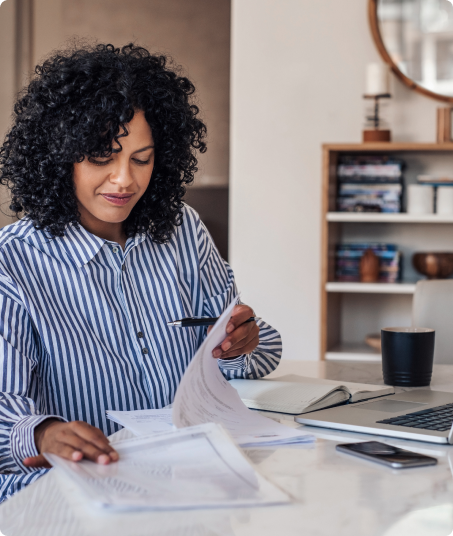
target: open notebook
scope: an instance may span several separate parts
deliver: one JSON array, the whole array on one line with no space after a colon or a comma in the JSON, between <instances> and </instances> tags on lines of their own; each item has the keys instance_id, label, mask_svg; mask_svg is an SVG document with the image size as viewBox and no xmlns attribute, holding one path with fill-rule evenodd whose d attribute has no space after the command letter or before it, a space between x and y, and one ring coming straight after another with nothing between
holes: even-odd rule
<instances>
[{"instance_id":1,"label":"open notebook","mask_svg":"<svg viewBox=\"0 0 453 536\"><path fill-rule=\"evenodd\" d=\"M252 409L270 411L298 415L344 403L351 403L387 395L394 393L394 387L381 386L312 378L295 375L287 375L276 379L250 380L234 379L229 382L238 392L245 405Z\"/></svg>"}]
</instances>

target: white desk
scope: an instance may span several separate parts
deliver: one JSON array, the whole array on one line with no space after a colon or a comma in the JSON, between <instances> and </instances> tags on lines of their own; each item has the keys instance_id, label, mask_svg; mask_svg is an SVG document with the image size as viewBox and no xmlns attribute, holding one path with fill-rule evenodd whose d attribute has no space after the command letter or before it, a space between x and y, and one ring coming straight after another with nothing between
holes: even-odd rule
<instances>
[{"instance_id":1,"label":"white desk","mask_svg":"<svg viewBox=\"0 0 453 536\"><path fill-rule=\"evenodd\" d=\"M453 532L453 448L408 441L380 438L384 441L432 455L439 459L438 466L396 471L337 453L334 448L337 443L371 438L365 435L331 431L307 427L307 431L313 432L318 437L317 444L287 448L246 450L247 454L263 474L290 493L294 499L294 504L283 507L189 512L106 514L87 505L84 497L75 486L64 481L54 470L0 506L0 532L6 536L197 536L301 536L448 536ZM317 377L374 383L382 383L379 364L369 363L365 364L340 362L322 363L300 363L286 361L273 376L296 373ZM453 391L453 366L439 365L435 368L432 389Z\"/></svg>"}]
</instances>

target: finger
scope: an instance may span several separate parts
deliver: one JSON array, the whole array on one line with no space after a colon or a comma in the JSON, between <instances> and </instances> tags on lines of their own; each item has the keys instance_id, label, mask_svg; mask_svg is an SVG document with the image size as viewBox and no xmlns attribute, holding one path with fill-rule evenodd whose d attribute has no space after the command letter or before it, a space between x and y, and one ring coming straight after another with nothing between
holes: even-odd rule
<instances>
[{"instance_id":1,"label":"finger","mask_svg":"<svg viewBox=\"0 0 453 536\"><path fill-rule=\"evenodd\" d=\"M23 460L23 464L27 467L34 468L51 468L51 465L49 463L41 453L40 455L32 457L28 457Z\"/></svg>"},{"instance_id":2,"label":"finger","mask_svg":"<svg viewBox=\"0 0 453 536\"><path fill-rule=\"evenodd\" d=\"M83 457L90 460L103 465L109 464L112 461L117 461L118 457L117 453L115 451L108 453L104 450L99 448L91 442L84 439L71 430L68 432L62 433L58 438L62 443L82 453ZM112 455L116 453L116 457Z\"/></svg>"},{"instance_id":3,"label":"finger","mask_svg":"<svg viewBox=\"0 0 453 536\"><path fill-rule=\"evenodd\" d=\"M74 421L71 425L70 430L77 436L88 443L91 444L99 450L108 455L114 461L119 459L118 453L110 446L108 438L104 435L102 431L82 421Z\"/></svg>"},{"instance_id":4,"label":"finger","mask_svg":"<svg viewBox=\"0 0 453 536\"><path fill-rule=\"evenodd\" d=\"M213 357L217 358L221 357L222 353L235 349L243 345L245 341L254 337L259 334L259 328L255 322L240 325L233 333L226 337L222 343L213 350Z\"/></svg>"},{"instance_id":5,"label":"finger","mask_svg":"<svg viewBox=\"0 0 453 536\"><path fill-rule=\"evenodd\" d=\"M259 330L258 326L253 322L249 323L243 324L234 330L229 336L224 339L220 345L221 351L227 351L232 348L236 347L244 341L252 336L252 337L258 334Z\"/></svg>"},{"instance_id":6,"label":"finger","mask_svg":"<svg viewBox=\"0 0 453 536\"><path fill-rule=\"evenodd\" d=\"M235 358L241 355L251 353L258 346L259 342L259 336L256 336L250 341L242 347L223 353L220 358L223 359L230 359Z\"/></svg>"},{"instance_id":7,"label":"finger","mask_svg":"<svg viewBox=\"0 0 453 536\"><path fill-rule=\"evenodd\" d=\"M249 306L242 304L235 306L233 310L229 321L226 328L226 332L229 333L233 332L236 328L242 324L247 320L253 316L254 316L254 312Z\"/></svg>"},{"instance_id":8,"label":"finger","mask_svg":"<svg viewBox=\"0 0 453 536\"><path fill-rule=\"evenodd\" d=\"M64 439L65 443L64 442L65 447L69 448L73 450L81 453L83 457L92 461L100 464L105 465L109 464L112 460L108 454L102 450L98 448L91 443L85 440L74 434L67 434Z\"/></svg>"},{"instance_id":9,"label":"finger","mask_svg":"<svg viewBox=\"0 0 453 536\"><path fill-rule=\"evenodd\" d=\"M220 357L219 351L224 352L232 350L243 346L244 342L251 339L259 334L259 328L255 322L243 324L236 329L227 337L224 340L213 352L214 357Z\"/></svg>"}]
</instances>

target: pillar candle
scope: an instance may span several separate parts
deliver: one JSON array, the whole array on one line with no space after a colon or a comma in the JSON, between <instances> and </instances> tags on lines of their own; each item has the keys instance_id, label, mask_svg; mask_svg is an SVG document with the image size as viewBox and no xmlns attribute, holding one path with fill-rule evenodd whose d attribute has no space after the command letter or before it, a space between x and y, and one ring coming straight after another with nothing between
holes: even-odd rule
<instances>
[{"instance_id":1,"label":"pillar candle","mask_svg":"<svg viewBox=\"0 0 453 536\"><path fill-rule=\"evenodd\" d=\"M366 76L366 94L371 95L384 94L389 93L389 72L387 64L377 63L371 63L367 65Z\"/></svg>"}]
</instances>

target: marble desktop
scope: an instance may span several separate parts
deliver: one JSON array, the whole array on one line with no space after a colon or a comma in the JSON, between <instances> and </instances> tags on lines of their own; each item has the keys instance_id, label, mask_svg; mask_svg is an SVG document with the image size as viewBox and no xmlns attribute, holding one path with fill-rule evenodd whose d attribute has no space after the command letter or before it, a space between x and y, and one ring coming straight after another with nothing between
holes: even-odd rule
<instances>
[{"instance_id":1,"label":"marble desktop","mask_svg":"<svg viewBox=\"0 0 453 536\"><path fill-rule=\"evenodd\" d=\"M453 446L441 446L382 437L378 440L437 457L438 466L396 471L340 453L335 450L335 445L341 442L368 440L371 436L310 427L309 431L317 436L316 444L288 448L247 450L246 455L267 478L288 492L294 498L290 506L248 509L179 512L110 514L90 506L78 488L53 471L0 506L0 533L6 536L92 536L96 535L115 536L274 536L278 535L331 536L445 536L453 534ZM379 364L336 362L296 362L284 361L273 377L293 373L315 377L379 384L383 383ZM453 365L437 365L434 370L431 389L453 391ZM292 426L297 425L282 416L282 421Z\"/></svg>"}]
</instances>

